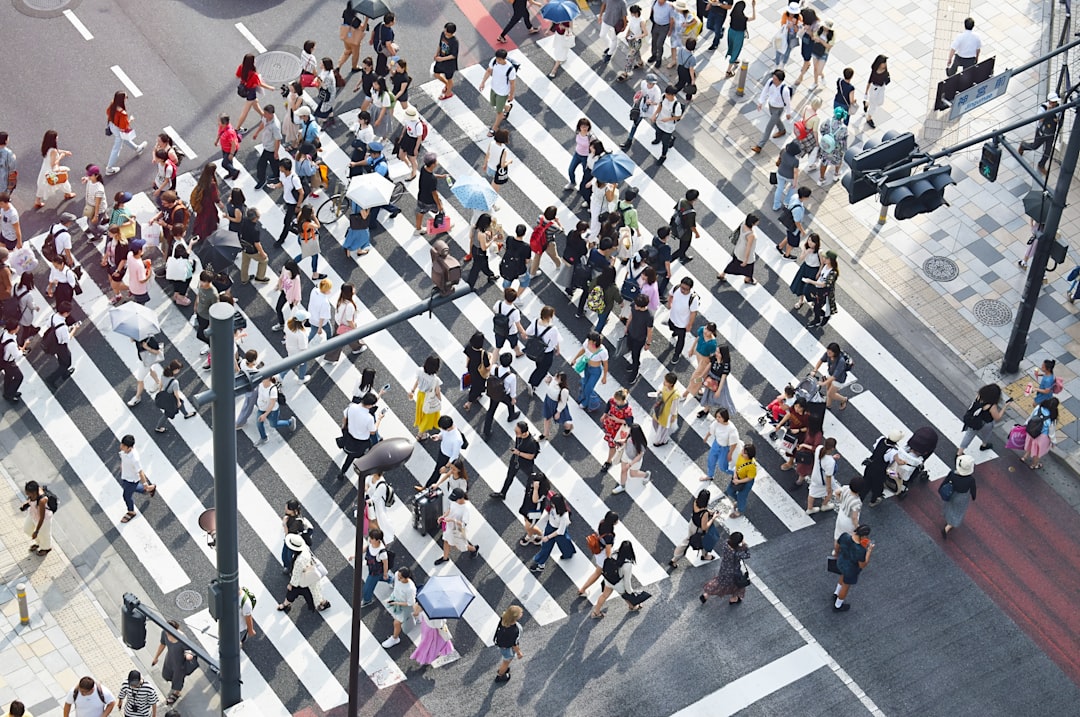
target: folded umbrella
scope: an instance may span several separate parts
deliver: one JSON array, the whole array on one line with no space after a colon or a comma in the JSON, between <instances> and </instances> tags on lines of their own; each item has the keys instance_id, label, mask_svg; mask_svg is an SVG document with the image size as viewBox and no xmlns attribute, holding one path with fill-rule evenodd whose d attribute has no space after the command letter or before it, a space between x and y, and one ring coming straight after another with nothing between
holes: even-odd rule
<instances>
[{"instance_id":1,"label":"folded umbrella","mask_svg":"<svg viewBox=\"0 0 1080 717\"><path fill-rule=\"evenodd\" d=\"M141 341L160 332L160 327L157 314L148 307L134 302L130 302L110 309L109 313L112 330L137 341Z\"/></svg>"},{"instance_id":2,"label":"folded umbrella","mask_svg":"<svg viewBox=\"0 0 1080 717\"><path fill-rule=\"evenodd\" d=\"M466 209L490 211L498 199L498 194L483 180L473 178L454 183L450 190Z\"/></svg>"},{"instance_id":3,"label":"folded umbrella","mask_svg":"<svg viewBox=\"0 0 1080 717\"><path fill-rule=\"evenodd\" d=\"M636 168L635 163L623 153L607 153L596 159L592 174L597 181L605 183L618 183L630 177Z\"/></svg>"},{"instance_id":4,"label":"folded umbrella","mask_svg":"<svg viewBox=\"0 0 1080 717\"><path fill-rule=\"evenodd\" d=\"M383 206L389 203L395 185L388 179L377 173L372 172L351 178L346 193L346 197L360 207L366 209Z\"/></svg>"},{"instance_id":5,"label":"folded umbrella","mask_svg":"<svg viewBox=\"0 0 1080 717\"><path fill-rule=\"evenodd\" d=\"M575 0L551 0L541 8L540 15L545 19L554 23L561 23L570 22L580 14L581 10L578 4Z\"/></svg>"},{"instance_id":6,"label":"folded umbrella","mask_svg":"<svg viewBox=\"0 0 1080 717\"><path fill-rule=\"evenodd\" d=\"M465 610L476 597L469 584L461 575L432 576L417 595L417 600L429 618L434 619L456 619L461 618Z\"/></svg>"}]
</instances>

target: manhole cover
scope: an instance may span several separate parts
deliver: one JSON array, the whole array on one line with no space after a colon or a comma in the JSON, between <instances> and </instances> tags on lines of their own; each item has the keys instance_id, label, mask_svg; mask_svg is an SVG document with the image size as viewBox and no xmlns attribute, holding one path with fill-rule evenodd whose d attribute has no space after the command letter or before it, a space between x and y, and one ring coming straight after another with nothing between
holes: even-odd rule
<instances>
[{"instance_id":1,"label":"manhole cover","mask_svg":"<svg viewBox=\"0 0 1080 717\"><path fill-rule=\"evenodd\" d=\"M988 326L1003 326L1009 323L1012 319L1012 313L1010 308L1005 304L999 300L985 299L977 302L973 308L973 313L976 319L981 323Z\"/></svg>"},{"instance_id":2,"label":"manhole cover","mask_svg":"<svg viewBox=\"0 0 1080 717\"><path fill-rule=\"evenodd\" d=\"M62 15L64 10L75 8L80 0L13 0L12 4L16 10L25 15L36 18L48 19Z\"/></svg>"},{"instance_id":3,"label":"manhole cover","mask_svg":"<svg viewBox=\"0 0 1080 717\"><path fill-rule=\"evenodd\" d=\"M278 50L272 50L257 56L255 62L256 68L265 83L276 86L294 80L300 75L301 62L298 56L290 52Z\"/></svg>"},{"instance_id":4,"label":"manhole cover","mask_svg":"<svg viewBox=\"0 0 1080 717\"><path fill-rule=\"evenodd\" d=\"M863 392L864 388L861 384L857 383L853 383L849 386L844 387L853 394L858 394Z\"/></svg>"},{"instance_id":5,"label":"manhole cover","mask_svg":"<svg viewBox=\"0 0 1080 717\"><path fill-rule=\"evenodd\" d=\"M180 592L176 598L176 604L179 609L187 611L193 611L199 608L202 604L203 599L201 594L194 590L187 589Z\"/></svg>"},{"instance_id":6,"label":"manhole cover","mask_svg":"<svg viewBox=\"0 0 1080 717\"><path fill-rule=\"evenodd\" d=\"M922 268L927 277L933 280L943 282L950 281L958 277L959 271L958 265L951 259L944 257L934 256L925 261Z\"/></svg>"}]
</instances>

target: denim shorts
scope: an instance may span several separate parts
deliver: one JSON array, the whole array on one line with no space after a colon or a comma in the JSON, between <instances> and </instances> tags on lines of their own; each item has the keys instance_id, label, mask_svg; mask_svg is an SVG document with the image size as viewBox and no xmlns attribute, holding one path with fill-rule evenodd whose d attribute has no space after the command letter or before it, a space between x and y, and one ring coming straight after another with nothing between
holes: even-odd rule
<instances>
[{"instance_id":1,"label":"denim shorts","mask_svg":"<svg viewBox=\"0 0 1080 717\"><path fill-rule=\"evenodd\" d=\"M498 647L498 648L503 659L509 661L513 659L515 654L513 648Z\"/></svg>"},{"instance_id":2,"label":"denim shorts","mask_svg":"<svg viewBox=\"0 0 1080 717\"><path fill-rule=\"evenodd\" d=\"M527 269L526 272L517 278L518 281L521 288L527 288L530 284L532 276L530 272ZM503 288L507 288L511 286L514 280L503 280Z\"/></svg>"}]
</instances>

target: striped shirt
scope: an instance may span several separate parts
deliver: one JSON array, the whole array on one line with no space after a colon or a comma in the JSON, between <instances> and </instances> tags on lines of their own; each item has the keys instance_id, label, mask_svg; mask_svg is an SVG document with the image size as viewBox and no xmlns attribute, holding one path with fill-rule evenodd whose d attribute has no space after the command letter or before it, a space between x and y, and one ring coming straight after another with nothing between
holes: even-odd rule
<instances>
[{"instance_id":1,"label":"striped shirt","mask_svg":"<svg viewBox=\"0 0 1080 717\"><path fill-rule=\"evenodd\" d=\"M118 701L122 704L121 714L125 717L150 717L153 706L159 702L159 695L153 686L147 682L143 682L133 687L127 684L123 685L117 696Z\"/></svg>"}]
</instances>

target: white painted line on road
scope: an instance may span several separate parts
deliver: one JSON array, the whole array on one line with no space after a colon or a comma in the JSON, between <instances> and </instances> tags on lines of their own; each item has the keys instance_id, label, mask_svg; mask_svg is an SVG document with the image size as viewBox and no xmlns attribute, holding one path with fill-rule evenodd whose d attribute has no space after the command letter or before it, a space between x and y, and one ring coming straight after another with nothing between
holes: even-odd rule
<instances>
[{"instance_id":1,"label":"white painted line on road","mask_svg":"<svg viewBox=\"0 0 1080 717\"><path fill-rule=\"evenodd\" d=\"M198 156L192 149L180 136L172 126L164 126L164 132L169 135L174 142L182 151L187 158L193 159Z\"/></svg>"},{"instance_id":2,"label":"white painted line on road","mask_svg":"<svg viewBox=\"0 0 1080 717\"><path fill-rule=\"evenodd\" d=\"M721 717L735 714L769 695L827 665L827 655L818 644L808 644L751 672L704 697L674 714L673 717Z\"/></svg>"},{"instance_id":3,"label":"white painted line on road","mask_svg":"<svg viewBox=\"0 0 1080 717\"><path fill-rule=\"evenodd\" d=\"M267 52L266 47L260 43L258 39L246 27L241 21L235 24L236 29L245 37L260 54Z\"/></svg>"},{"instance_id":4,"label":"white painted line on road","mask_svg":"<svg viewBox=\"0 0 1080 717\"><path fill-rule=\"evenodd\" d=\"M86 26L84 25L70 9L65 9L63 14L86 41L93 40L93 36Z\"/></svg>"},{"instance_id":5,"label":"white painted line on road","mask_svg":"<svg viewBox=\"0 0 1080 717\"><path fill-rule=\"evenodd\" d=\"M143 94L123 70L118 65L114 65L110 69L124 85L129 91L134 98L141 97Z\"/></svg>"}]
</instances>

